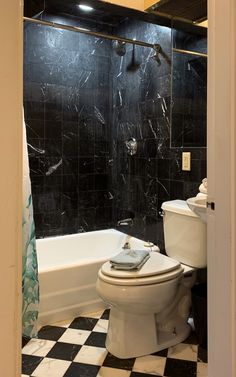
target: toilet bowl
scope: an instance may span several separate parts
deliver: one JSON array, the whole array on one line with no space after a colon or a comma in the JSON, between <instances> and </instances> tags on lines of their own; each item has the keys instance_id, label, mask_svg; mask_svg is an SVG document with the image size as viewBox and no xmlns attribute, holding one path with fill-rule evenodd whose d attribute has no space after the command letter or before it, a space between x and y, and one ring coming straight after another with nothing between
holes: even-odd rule
<instances>
[{"instance_id":1,"label":"toilet bowl","mask_svg":"<svg viewBox=\"0 0 236 377\"><path fill-rule=\"evenodd\" d=\"M119 358L126 358L135 357L156 352L182 341L189 335L190 328L187 322L191 301L189 288L194 284L195 278L195 274L194 269L189 269L185 274L185 266L174 260L156 252L150 252L150 257L140 271L132 272L112 269L109 262L105 263L99 271L96 288L99 295L111 308L109 322L108 332L106 340L106 347L110 353Z\"/></svg>"},{"instance_id":2,"label":"toilet bowl","mask_svg":"<svg viewBox=\"0 0 236 377\"><path fill-rule=\"evenodd\" d=\"M190 327L187 323L191 304L191 288L194 284L196 279L196 270L194 266L184 264L177 259L152 251L149 258L139 271L116 270L112 268L110 262L106 262L99 271L96 287L98 294L111 309L106 344L106 348L110 353L119 358L130 358L150 354L180 343L187 338L190 332ZM165 212L173 214L173 208L180 206L187 213L178 213L177 224L180 217L182 228L184 224L182 217L189 216L196 220L195 216L183 201L176 201L165 208ZM197 260L195 253L196 249L190 242L188 256L182 259L186 261ZM176 249L177 256L182 255L177 244ZM167 220L167 235L170 236L168 226ZM171 215L171 226L172 228L173 223ZM194 258L190 257L193 251ZM165 231L165 219L164 221L164 233ZM198 264L202 264L198 259ZM173 247L171 249L173 256Z\"/></svg>"}]
</instances>

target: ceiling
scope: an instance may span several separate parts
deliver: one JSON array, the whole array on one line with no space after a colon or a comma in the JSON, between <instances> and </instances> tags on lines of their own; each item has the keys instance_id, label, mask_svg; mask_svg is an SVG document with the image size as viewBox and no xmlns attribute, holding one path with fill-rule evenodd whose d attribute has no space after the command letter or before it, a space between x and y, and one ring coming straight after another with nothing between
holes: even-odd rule
<instances>
[{"instance_id":1,"label":"ceiling","mask_svg":"<svg viewBox=\"0 0 236 377\"><path fill-rule=\"evenodd\" d=\"M92 22L96 22L100 23L109 24L113 26L117 25L121 22L127 17L126 15L118 14L109 11L109 7L104 9L104 4L97 1L85 0L87 1L75 0L66 1L64 0L47 0L46 2L45 11L51 13L59 15L68 15L88 20ZM87 13L80 9L78 5L81 3L92 6L94 11Z\"/></svg>"},{"instance_id":2,"label":"ceiling","mask_svg":"<svg viewBox=\"0 0 236 377\"><path fill-rule=\"evenodd\" d=\"M132 9L119 6L113 4L98 0L25 0L24 9L24 15L27 17L32 17L37 18L42 12L54 15L66 17L75 19L79 18L96 24L104 24L116 27L122 22L127 19L134 19L170 27L174 27L179 29L196 34L204 34L204 28L195 26L189 22L182 22L181 19L177 19L174 24L172 19L165 15L159 14L159 10L156 14L143 12ZM82 3L93 7L93 12L87 13L81 10L78 5ZM176 3L183 1L187 1L191 3L196 0L172 0ZM163 0L168 1L170 0Z\"/></svg>"},{"instance_id":3,"label":"ceiling","mask_svg":"<svg viewBox=\"0 0 236 377\"><path fill-rule=\"evenodd\" d=\"M207 0L159 0L149 9L153 12L155 12L158 14L164 14L170 17L177 18L191 22L200 22L207 19Z\"/></svg>"}]
</instances>

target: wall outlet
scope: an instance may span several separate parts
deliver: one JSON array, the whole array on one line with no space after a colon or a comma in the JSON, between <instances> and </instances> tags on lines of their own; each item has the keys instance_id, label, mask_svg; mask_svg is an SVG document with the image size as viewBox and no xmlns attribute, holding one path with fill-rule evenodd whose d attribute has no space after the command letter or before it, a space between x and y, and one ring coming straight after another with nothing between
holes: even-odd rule
<instances>
[{"instance_id":1,"label":"wall outlet","mask_svg":"<svg viewBox=\"0 0 236 377\"><path fill-rule=\"evenodd\" d=\"M191 152L182 152L182 170L185 171L191 171Z\"/></svg>"}]
</instances>

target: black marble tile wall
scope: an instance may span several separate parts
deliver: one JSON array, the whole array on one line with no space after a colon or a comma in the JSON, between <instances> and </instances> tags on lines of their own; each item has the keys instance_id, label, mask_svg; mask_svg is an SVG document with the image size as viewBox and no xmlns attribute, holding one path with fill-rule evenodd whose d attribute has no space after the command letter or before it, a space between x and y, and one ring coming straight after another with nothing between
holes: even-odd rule
<instances>
[{"instance_id":1,"label":"black marble tile wall","mask_svg":"<svg viewBox=\"0 0 236 377\"><path fill-rule=\"evenodd\" d=\"M203 56L194 54L184 54L177 51L173 51L172 72L172 115L171 122L172 126L171 143L171 147L206 147L207 100L207 58ZM207 45L206 36L187 34L179 31L173 30L173 45L179 49L203 53L207 53Z\"/></svg>"},{"instance_id":2,"label":"black marble tile wall","mask_svg":"<svg viewBox=\"0 0 236 377\"><path fill-rule=\"evenodd\" d=\"M112 226L111 207L112 203L109 190L109 164L111 132L110 117L110 41L100 39L69 31L56 29L35 24L25 23L24 93L24 105L27 133L35 219L37 237L41 237L95 230ZM55 20L54 16L47 15L47 19ZM58 19L57 22L66 22Z\"/></svg>"},{"instance_id":3,"label":"black marble tile wall","mask_svg":"<svg viewBox=\"0 0 236 377\"><path fill-rule=\"evenodd\" d=\"M200 33L202 34L180 31L182 30L173 29L172 33L173 41L173 47L185 50L207 53L207 37L206 33Z\"/></svg>"},{"instance_id":4,"label":"black marble tile wall","mask_svg":"<svg viewBox=\"0 0 236 377\"><path fill-rule=\"evenodd\" d=\"M171 88L172 32L170 28L136 20L127 19L111 29L107 25L107 32L152 43L160 43L165 55L160 57L161 65L155 60L153 50L145 47L126 45L126 52L124 56L117 55L113 42L72 32L26 23L25 30L25 42L24 99L36 228L37 236L42 237L116 227L118 220L131 217L135 220L132 228L117 227L122 231L159 244L164 250L162 220L160 213L162 201L177 199L184 199L196 195L200 182L206 175L206 148L198 147L171 147ZM192 151L192 172L183 172L181 168L182 151ZM126 142L132 137L136 138L138 145L137 153L131 157L127 152Z\"/></svg>"},{"instance_id":5,"label":"black marble tile wall","mask_svg":"<svg viewBox=\"0 0 236 377\"><path fill-rule=\"evenodd\" d=\"M172 56L172 42L180 48L186 47L187 42L193 49L203 37L194 38L183 32L172 35L171 29L138 21L134 22L128 20L120 26L119 35L143 40L150 43L159 43L164 51L165 58L160 55L161 65L153 58L154 51L145 47L135 47L136 69L130 70L129 65L132 58L132 46L126 46L127 51L125 56L119 57L114 50L112 60L113 74L113 122L115 126L113 130L114 145L113 152L114 161L113 172L114 204L113 210L114 222L129 217L134 218L134 226L130 228L118 227L121 231L126 231L140 238L154 242L164 249L163 230L161 213L161 206L164 201L176 199L186 199L197 194L199 184L206 175L205 133L206 128L204 123L200 124L198 132L188 149L181 145L179 149L171 145L171 133L178 136L178 130L173 130L171 122L172 116L172 68L171 64ZM182 151L192 151L192 168L190 172L182 172ZM129 156L125 143L131 137L136 138L138 145L137 154ZM188 79L189 88L195 83ZM198 108L199 117L204 110ZM181 134L184 122L181 118ZM202 88L198 87L200 93ZM182 39L182 46L179 45Z\"/></svg>"}]
</instances>

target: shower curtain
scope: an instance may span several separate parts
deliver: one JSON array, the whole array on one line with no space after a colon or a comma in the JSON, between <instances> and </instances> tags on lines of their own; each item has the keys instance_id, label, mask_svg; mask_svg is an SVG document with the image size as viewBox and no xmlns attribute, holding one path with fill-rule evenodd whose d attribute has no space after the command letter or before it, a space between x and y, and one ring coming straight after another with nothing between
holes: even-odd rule
<instances>
[{"instance_id":1,"label":"shower curtain","mask_svg":"<svg viewBox=\"0 0 236 377\"><path fill-rule=\"evenodd\" d=\"M29 164L27 147L25 122L23 116L23 214L22 237L22 243L23 241L22 250L23 255L22 259L22 331L23 336L30 337L37 337L37 322L38 314L39 294L38 271L36 248L35 229L33 215L33 211L31 189L31 185L29 173Z\"/></svg>"}]
</instances>

